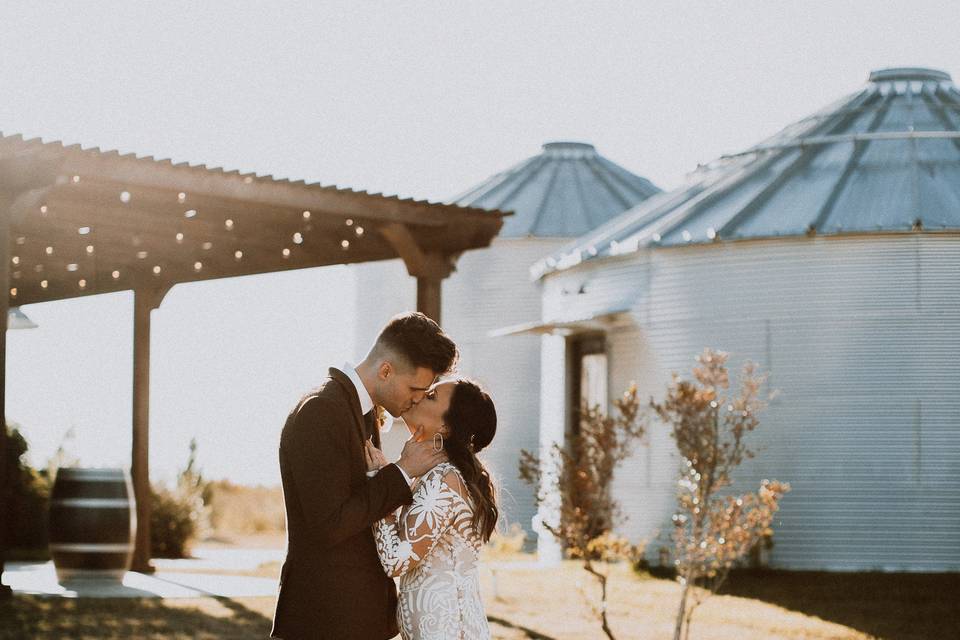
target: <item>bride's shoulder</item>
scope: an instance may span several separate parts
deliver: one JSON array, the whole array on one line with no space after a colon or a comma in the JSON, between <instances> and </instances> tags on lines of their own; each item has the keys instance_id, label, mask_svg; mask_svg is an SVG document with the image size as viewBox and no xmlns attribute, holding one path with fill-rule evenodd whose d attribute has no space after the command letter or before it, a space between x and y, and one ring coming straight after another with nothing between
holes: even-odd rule
<instances>
[{"instance_id":1,"label":"bride's shoulder","mask_svg":"<svg viewBox=\"0 0 960 640\"><path fill-rule=\"evenodd\" d=\"M461 484L464 482L462 475L457 467L449 461L445 461L438 464L425 474L424 479L428 478L433 481L437 482Z\"/></svg>"}]
</instances>

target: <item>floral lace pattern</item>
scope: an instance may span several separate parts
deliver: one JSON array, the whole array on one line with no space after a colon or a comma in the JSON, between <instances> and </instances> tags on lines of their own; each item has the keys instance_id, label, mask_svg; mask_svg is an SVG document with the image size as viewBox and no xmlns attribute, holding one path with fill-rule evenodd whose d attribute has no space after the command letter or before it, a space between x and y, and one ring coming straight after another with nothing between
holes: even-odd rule
<instances>
[{"instance_id":1,"label":"floral lace pattern","mask_svg":"<svg viewBox=\"0 0 960 640\"><path fill-rule=\"evenodd\" d=\"M482 544L472 524L473 510L465 482L454 465L447 462L436 466L414 483L412 504L374 524L374 534L382 566L391 577L399 577L398 623L403 640L488 640L490 635L479 590L477 559Z\"/></svg>"}]
</instances>

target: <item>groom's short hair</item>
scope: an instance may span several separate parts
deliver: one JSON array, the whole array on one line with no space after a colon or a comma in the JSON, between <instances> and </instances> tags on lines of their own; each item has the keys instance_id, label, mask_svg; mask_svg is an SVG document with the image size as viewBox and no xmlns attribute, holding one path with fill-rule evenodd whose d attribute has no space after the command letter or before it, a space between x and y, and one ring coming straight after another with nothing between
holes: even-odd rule
<instances>
[{"instance_id":1,"label":"groom's short hair","mask_svg":"<svg viewBox=\"0 0 960 640\"><path fill-rule=\"evenodd\" d=\"M408 312L394 316L384 327L377 338L374 349L380 351L387 349L402 358L406 364L416 368L422 367L428 368L438 375L443 375L453 370L459 355L455 343L440 327L436 322L420 312Z\"/></svg>"}]
</instances>

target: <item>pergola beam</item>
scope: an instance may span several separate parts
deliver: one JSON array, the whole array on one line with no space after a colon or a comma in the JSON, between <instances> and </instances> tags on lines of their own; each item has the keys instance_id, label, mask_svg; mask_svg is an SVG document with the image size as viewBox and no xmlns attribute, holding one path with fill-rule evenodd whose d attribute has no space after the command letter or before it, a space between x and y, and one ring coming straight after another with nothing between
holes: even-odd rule
<instances>
[{"instance_id":1,"label":"pergola beam","mask_svg":"<svg viewBox=\"0 0 960 640\"><path fill-rule=\"evenodd\" d=\"M165 190L175 183L184 193L250 203L296 208L334 215L361 217L414 224L443 226L449 224L449 216L443 209L456 209L458 217L468 219L478 224L498 224L488 213L452 205L435 205L414 200L305 183L301 181L278 180L271 177L183 164L174 164L168 160L155 160L151 157L137 158L131 154L123 155L113 151L104 152L97 149L82 149L75 145L67 147L54 143L44 143L40 140L22 140L15 136L1 140L0 153L33 153L39 162L46 161L62 176L96 175L98 181L115 183L118 188L130 190L147 189Z\"/></svg>"},{"instance_id":2,"label":"pergola beam","mask_svg":"<svg viewBox=\"0 0 960 640\"><path fill-rule=\"evenodd\" d=\"M438 323L441 323L442 301L442 281L454 270L457 256L425 251L407 226L396 223L384 225L378 229L403 260L409 274L417 279L417 309Z\"/></svg>"}]
</instances>

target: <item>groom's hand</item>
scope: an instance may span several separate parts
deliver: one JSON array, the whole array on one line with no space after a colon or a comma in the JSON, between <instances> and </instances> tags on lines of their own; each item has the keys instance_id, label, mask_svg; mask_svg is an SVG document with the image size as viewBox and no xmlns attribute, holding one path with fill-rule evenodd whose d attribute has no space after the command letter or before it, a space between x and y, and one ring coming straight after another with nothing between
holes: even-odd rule
<instances>
[{"instance_id":1,"label":"groom's hand","mask_svg":"<svg viewBox=\"0 0 960 640\"><path fill-rule=\"evenodd\" d=\"M408 476L413 477L421 476L438 464L448 459L444 450L436 451L433 446L433 440L418 442L419 438L422 434L422 427L420 427L413 436L404 445L400 458L396 463Z\"/></svg>"}]
</instances>

